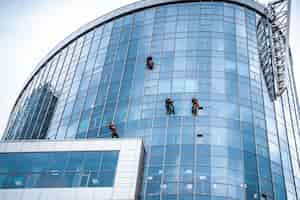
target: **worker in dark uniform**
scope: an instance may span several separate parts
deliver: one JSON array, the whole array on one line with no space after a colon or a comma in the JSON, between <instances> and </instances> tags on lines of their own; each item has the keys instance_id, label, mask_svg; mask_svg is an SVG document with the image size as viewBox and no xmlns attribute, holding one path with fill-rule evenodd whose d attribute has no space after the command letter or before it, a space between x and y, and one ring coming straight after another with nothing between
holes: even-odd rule
<instances>
[{"instance_id":1,"label":"worker in dark uniform","mask_svg":"<svg viewBox=\"0 0 300 200\"><path fill-rule=\"evenodd\" d=\"M167 98L165 101L165 103L166 111L168 115L175 114L175 110L174 106L173 101L171 98Z\"/></svg>"},{"instance_id":2,"label":"worker in dark uniform","mask_svg":"<svg viewBox=\"0 0 300 200\"><path fill-rule=\"evenodd\" d=\"M117 129L113 121L111 121L109 125L109 129L111 130L111 137L114 138L119 138L119 136L117 132Z\"/></svg>"},{"instance_id":3,"label":"worker in dark uniform","mask_svg":"<svg viewBox=\"0 0 300 200\"><path fill-rule=\"evenodd\" d=\"M148 56L150 57L147 57L146 64L147 64L147 68L151 70L154 68L154 64L152 56Z\"/></svg>"},{"instance_id":4,"label":"worker in dark uniform","mask_svg":"<svg viewBox=\"0 0 300 200\"><path fill-rule=\"evenodd\" d=\"M197 116L198 112L198 110L202 110L203 108L204 107L200 106L198 99L194 98L192 98L192 114L195 116Z\"/></svg>"}]
</instances>

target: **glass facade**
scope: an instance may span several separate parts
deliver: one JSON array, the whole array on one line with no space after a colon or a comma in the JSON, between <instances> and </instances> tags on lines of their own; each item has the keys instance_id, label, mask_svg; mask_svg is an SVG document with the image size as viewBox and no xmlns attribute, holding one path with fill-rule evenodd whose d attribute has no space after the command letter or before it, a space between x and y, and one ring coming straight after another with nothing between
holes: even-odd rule
<instances>
[{"instance_id":1,"label":"glass facade","mask_svg":"<svg viewBox=\"0 0 300 200\"><path fill-rule=\"evenodd\" d=\"M35 188L50 188L73 187L112 187L113 185L118 159L118 151L104 152L50 152L28 153L0 153L0 189Z\"/></svg>"},{"instance_id":2,"label":"glass facade","mask_svg":"<svg viewBox=\"0 0 300 200\"><path fill-rule=\"evenodd\" d=\"M54 93L52 89L50 84L44 84L34 89L28 98L28 102L22 109L18 111L17 116L20 117L20 122L21 124L19 128L18 135L14 136L17 138L30 139L44 139L49 126L50 121L57 101L57 98ZM24 117L23 112L31 116L24 118ZM44 104L43 101L50 103L48 104ZM39 134L41 130L42 134ZM47 109L49 105L49 110Z\"/></svg>"},{"instance_id":3,"label":"glass facade","mask_svg":"<svg viewBox=\"0 0 300 200\"><path fill-rule=\"evenodd\" d=\"M256 30L258 21L261 17L256 11L242 5L219 2L188 2L155 6L125 15L95 27L68 44L47 61L28 83L17 102L11 114L3 140L17 140L34 138L55 140L99 138L110 137L109 122L114 119L120 137L142 137L145 145L146 155L141 199L155 200L159 199L210 200L256 199L295 200L300 198L300 181L299 158L300 145L299 134L299 117L297 96L293 80L292 65L288 69L288 90L275 102L270 101L261 70L258 54ZM198 116L193 116L191 112L191 101L193 97L197 98L203 107ZM168 96L174 100L175 115L170 116L166 115L165 100ZM49 85L53 94L47 98L35 90ZM155 63L152 71L146 68L146 60L150 55ZM26 111L32 105L35 112ZM41 120L45 125L41 126Z\"/></svg>"}]
</instances>

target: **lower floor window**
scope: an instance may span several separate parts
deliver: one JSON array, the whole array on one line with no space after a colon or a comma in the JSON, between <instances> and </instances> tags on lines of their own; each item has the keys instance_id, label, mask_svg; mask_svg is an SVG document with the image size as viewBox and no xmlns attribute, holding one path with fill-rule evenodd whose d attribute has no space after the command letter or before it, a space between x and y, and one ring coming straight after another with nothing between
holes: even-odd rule
<instances>
[{"instance_id":1,"label":"lower floor window","mask_svg":"<svg viewBox=\"0 0 300 200\"><path fill-rule=\"evenodd\" d=\"M0 153L0 188L49 188L72 187L113 187L118 159L119 151L105 151L99 152L91 151L78 151L76 152L53 152L31 153Z\"/></svg>"}]
</instances>

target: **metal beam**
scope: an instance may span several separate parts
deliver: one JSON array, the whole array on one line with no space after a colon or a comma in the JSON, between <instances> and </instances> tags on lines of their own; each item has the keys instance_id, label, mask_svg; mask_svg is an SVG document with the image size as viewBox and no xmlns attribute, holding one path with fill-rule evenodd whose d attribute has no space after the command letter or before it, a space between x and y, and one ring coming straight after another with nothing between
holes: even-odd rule
<instances>
[{"instance_id":1,"label":"metal beam","mask_svg":"<svg viewBox=\"0 0 300 200\"><path fill-rule=\"evenodd\" d=\"M257 32L259 51L261 65L265 80L271 100L275 100L275 98L282 95L286 89L286 70L289 63L288 51L289 49L289 40L290 20L290 16L291 0L275 0L267 4L266 13L266 17L262 17L258 23Z\"/></svg>"}]
</instances>

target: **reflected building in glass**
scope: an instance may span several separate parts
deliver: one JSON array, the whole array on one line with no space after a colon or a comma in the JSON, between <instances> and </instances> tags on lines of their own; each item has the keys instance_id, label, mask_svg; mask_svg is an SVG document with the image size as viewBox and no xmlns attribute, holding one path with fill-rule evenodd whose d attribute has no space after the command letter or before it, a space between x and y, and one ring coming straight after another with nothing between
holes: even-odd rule
<instances>
[{"instance_id":1,"label":"reflected building in glass","mask_svg":"<svg viewBox=\"0 0 300 200\"><path fill-rule=\"evenodd\" d=\"M286 66L285 91L274 99L270 94L262 64L258 44L258 24L262 18L268 18L264 6L252 0L209 1L147 0L134 3L116 10L89 23L72 34L59 44L42 60L25 85L14 105L2 140L3 144L14 142L26 143L26 139L43 144L44 139L50 142L92 140L111 137L110 122L114 121L119 137L110 140L120 140L131 138L142 138L145 153L139 194L135 199L148 200L261 200L300 200L300 168L299 110L290 51L289 56L290 62ZM169 115L166 111L165 102L167 98L172 98L175 114ZM192 98L197 99L203 109L198 111L196 115L192 114ZM5 177L0 180L0 188L14 188L9 180L7 186ZM70 187L81 187L80 179L74 179ZM149 57L153 63L149 69ZM55 183L50 183L51 187L55 187Z\"/></svg>"},{"instance_id":2,"label":"reflected building in glass","mask_svg":"<svg viewBox=\"0 0 300 200\"><path fill-rule=\"evenodd\" d=\"M26 103L24 103L22 108L20 108L16 114L16 120L15 124L19 125L17 133L12 131L8 133L11 135L7 135L7 138L14 137L14 139L45 139L45 135L47 132L57 100L57 98L51 88L51 84L43 83L38 87L34 89L30 95L26 100Z\"/></svg>"}]
</instances>

